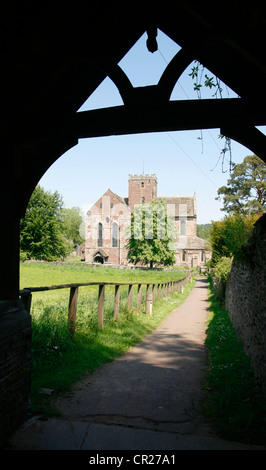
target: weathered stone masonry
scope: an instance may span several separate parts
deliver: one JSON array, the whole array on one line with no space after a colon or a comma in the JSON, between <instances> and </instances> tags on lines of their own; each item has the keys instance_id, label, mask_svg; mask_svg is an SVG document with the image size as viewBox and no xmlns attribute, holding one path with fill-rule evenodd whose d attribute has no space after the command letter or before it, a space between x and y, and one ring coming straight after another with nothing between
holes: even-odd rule
<instances>
[{"instance_id":1,"label":"weathered stone masonry","mask_svg":"<svg viewBox=\"0 0 266 470\"><path fill-rule=\"evenodd\" d=\"M237 334L243 345L244 350L250 359L256 375L263 387L266 391L266 214L256 222L252 239L246 249L247 257L247 262L244 264L233 262L226 288L226 296L225 305Z\"/></svg>"},{"instance_id":2,"label":"weathered stone masonry","mask_svg":"<svg viewBox=\"0 0 266 470\"><path fill-rule=\"evenodd\" d=\"M31 376L30 372L31 350L31 319L29 314L24 308L23 303L19 300L15 301L0 301L0 318L1 322L0 339L0 394L1 398L0 405L0 445L4 445L5 441L18 425L23 423L29 417L30 411L30 404L29 400L30 394Z\"/></svg>"}]
</instances>

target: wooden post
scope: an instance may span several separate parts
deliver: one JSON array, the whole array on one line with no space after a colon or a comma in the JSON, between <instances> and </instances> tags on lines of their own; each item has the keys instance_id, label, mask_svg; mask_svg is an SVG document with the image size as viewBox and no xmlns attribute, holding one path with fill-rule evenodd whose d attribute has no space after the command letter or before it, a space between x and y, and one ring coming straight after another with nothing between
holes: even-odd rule
<instances>
[{"instance_id":1,"label":"wooden post","mask_svg":"<svg viewBox=\"0 0 266 470\"><path fill-rule=\"evenodd\" d=\"M157 298L160 299L161 297L161 284L158 284L157 289Z\"/></svg>"},{"instance_id":2,"label":"wooden post","mask_svg":"<svg viewBox=\"0 0 266 470\"><path fill-rule=\"evenodd\" d=\"M114 319L116 320L118 318L119 312L120 294L120 285L116 285L115 288L115 294L114 311Z\"/></svg>"},{"instance_id":3,"label":"wooden post","mask_svg":"<svg viewBox=\"0 0 266 470\"><path fill-rule=\"evenodd\" d=\"M105 286L104 284L100 284L99 287L98 307L98 325L100 329L103 329L103 325L104 309L104 300L105 290Z\"/></svg>"},{"instance_id":4,"label":"wooden post","mask_svg":"<svg viewBox=\"0 0 266 470\"><path fill-rule=\"evenodd\" d=\"M24 289L21 294L21 299L23 303L26 310L30 313L32 297L31 291L27 289Z\"/></svg>"},{"instance_id":5,"label":"wooden post","mask_svg":"<svg viewBox=\"0 0 266 470\"><path fill-rule=\"evenodd\" d=\"M147 287L146 296L146 314L148 315L152 315L152 292L150 290L150 286L148 283Z\"/></svg>"},{"instance_id":6,"label":"wooden post","mask_svg":"<svg viewBox=\"0 0 266 470\"><path fill-rule=\"evenodd\" d=\"M132 311L132 299L133 289L133 285L131 284L129 285L128 294L128 310L131 311Z\"/></svg>"},{"instance_id":7,"label":"wooden post","mask_svg":"<svg viewBox=\"0 0 266 470\"><path fill-rule=\"evenodd\" d=\"M155 299L155 284L153 284L152 291L152 300L154 303Z\"/></svg>"},{"instance_id":8,"label":"wooden post","mask_svg":"<svg viewBox=\"0 0 266 470\"><path fill-rule=\"evenodd\" d=\"M75 330L75 324L77 307L78 295L78 287L72 287L70 288L69 305L68 316L69 326L69 330L72 335L73 336L74 336Z\"/></svg>"},{"instance_id":9,"label":"wooden post","mask_svg":"<svg viewBox=\"0 0 266 470\"><path fill-rule=\"evenodd\" d=\"M138 310L142 309L141 308L142 292L142 284L138 284L138 291L137 306Z\"/></svg>"}]
</instances>

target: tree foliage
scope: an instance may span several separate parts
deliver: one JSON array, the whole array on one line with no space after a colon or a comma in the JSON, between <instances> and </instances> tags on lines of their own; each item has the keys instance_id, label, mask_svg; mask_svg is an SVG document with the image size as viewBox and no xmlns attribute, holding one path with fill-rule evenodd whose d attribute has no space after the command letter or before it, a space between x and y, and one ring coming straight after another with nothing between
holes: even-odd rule
<instances>
[{"instance_id":1,"label":"tree foliage","mask_svg":"<svg viewBox=\"0 0 266 470\"><path fill-rule=\"evenodd\" d=\"M209 242L210 240L210 234L212 226L212 224L198 224L197 227L197 235L198 237L203 239Z\"/></svg>"},{"instance_id":2,"label":"tree foliage","mask_svg":"<svg viewBox=\"0 0 266 470\"><path fill-rule=\"evenodd\" d=\"M167 212L165 201L153 201L148 204L136 205L132 214L131 223L131 234L128 242L126 246L128 250L127 256L129 261L135 264L142 263L151 267L162 265L166 266L173 265L175 261L174 236L174 225L173 218Z\"/></svg>"},{"instance_id":3,"label":"tree foliage","mask_svg":"<svg viewBox=\"0 0 266 470\"><path fill-rule=\"evenodd\" d=\"M258 215L245 216L238 214L228 216L222 221L212 222L211 237L212 253L212 259L211 263L214 267L222 257L233 258L237 261L241 262L245 261L245 253L243 249L247 243L251 236L254 228L254 224L258 218Z\"/></svg>"},{"instance_id":4,"label":"tree foliage","mask_svg":"<svg viewBox=\"0 0 266 470\"><path fill-rule=\"evenodd\" d=\"M266 166L262 160L254 154L246 157L241 164L236 165L226 186L223 186L218 189L218 195L217 199L220 200L221 196L223 195L224 206L222 210L228 213L240 213L246 215L249 213L254 213L262 215L265 211L266 203Z\"/></svg>"},{"instance_id":5,"label":"tree foliage","mask_svg":"<svg viewBox=\"0 0 266 470\"><path fill-rule=\"evenodd\" d=\"M80 209L81 208L75 207L71 208L63 208L61 213L61 217L63 226L63 233L67 240L71 241L73 245L73 249L79 245L83 243L84 239L80 233L80 229L82 222L82 217Z\"/></svg>"},{"instance_id":6,"label":"tree foliage","mask_svg":"<svg viewBox=\"0 0 266 470\"><path fill-rule=\"evenodd\" d=\"M20 246L25 258L31 258L39 260L53 261L67 256L74 248L74 244L81 240L78 233L78 229L82 219L78 212L77 208L69 209L64 209L62 197L57 191L53 193L45 191L42 187L38 185L33 192L28 205L24 218L21 222L21 229Z\"/></svg>"},{"instance_id":7,"label":"tree foliage","mask_svg":"<svg viewBox=\"0 0 266 470\"><path fill-rule=\"evenodd\" d=\"M228 216L222 221L212 222L211 239L212 249L213 251L211 263L210 263L213 268L212 275L216 292L218 298L223 302L225 298L225 293L227 278L230 271L233 259L242 264L248 261L247 245L253 232L254 224L258 218L256 215L246 216L239 214Z\"/></svg>"}]
</instances>

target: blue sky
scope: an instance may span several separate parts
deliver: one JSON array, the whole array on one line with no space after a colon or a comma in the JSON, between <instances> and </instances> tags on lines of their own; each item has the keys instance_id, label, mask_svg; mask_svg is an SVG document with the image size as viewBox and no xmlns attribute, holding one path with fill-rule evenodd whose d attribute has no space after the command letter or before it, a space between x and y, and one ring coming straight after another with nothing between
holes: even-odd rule
<instances>
[{"instance_id":1,"label":"blue sky","mask_svg":"<svg viewBox=\"0 0 266 470\"><path fill-rule=\"evenodd\" d=\"M128 175L146 173L156 173L158 182L158 196L192 196L196 191L199 224L209 223L213 220L221 220L225 214L221 211L222 203L215 200L218 188L226 184L230 176L227 155L222 169L222 159L220 154L225 142L219 138L219 129L198 131L169 132L105 137L79 140L79 144L60 157L43 176L39 183L46 190L57 191L62 195L66 207L79 206L84 212L97 201L108 188L122 197L128 194ZM159 50L152 54L146 49L146 33L140 39L119 64L127 74L134 86L143 86L157 83L166 66L178 50L179 46L158 30L157 42ZM115 85L107 77L81 108L80 111L123 104ZM196 99L197 95L193 88L193 81L189 75L191 68L189 67L180 78L170 98L175 100ZM232 140L232 159L234 163L241 163L246 156L252 154L250 150ZM236 97L233 91L223 85L223 98ZM213 90L202 89L202 98L212 98Z\"/></svg>"}]
</instances>

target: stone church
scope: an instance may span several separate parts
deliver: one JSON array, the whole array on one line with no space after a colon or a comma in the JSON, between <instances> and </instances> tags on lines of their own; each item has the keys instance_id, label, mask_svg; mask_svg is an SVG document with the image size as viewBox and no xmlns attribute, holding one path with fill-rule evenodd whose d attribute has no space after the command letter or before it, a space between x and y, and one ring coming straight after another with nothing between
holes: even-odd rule
<instances>
[{"instance_id":1,"label":"stone church","mask_svg":"<svg viewBox=\"0 0 266 470\"><path fill-rule=\"evenodd\" d=\"M196 194L192 197L157 197L157 178L155 174L142 174L140 175L129 175L128 186L128 197L121 197L114 193L109 188L101 197L90 209L87 214L86 221L85 262L90 263L97 263L115 265L128 265L126 244L127 244L132 211L134 211L135 205L152 202L152 200L165 201L167 213L170 213L174 221L176 236L174 241L176 253L175 254L176 264L191 267L203 266L211 257L211 253L205 241L197 236L197 213Z\"/></svg>"}]
</instances>

